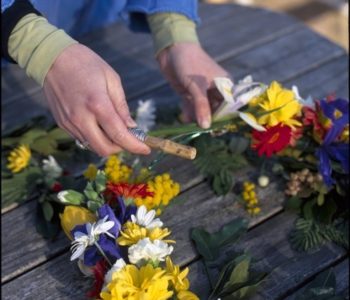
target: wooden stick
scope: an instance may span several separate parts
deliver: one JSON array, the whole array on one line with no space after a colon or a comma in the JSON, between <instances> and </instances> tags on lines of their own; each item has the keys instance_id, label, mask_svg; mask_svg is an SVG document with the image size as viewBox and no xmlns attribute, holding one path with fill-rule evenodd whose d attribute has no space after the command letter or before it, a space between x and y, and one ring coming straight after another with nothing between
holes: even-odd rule
<instances>
[{"instance_id":1,"label":"wooden stick","mask_svg":"<svg viewBox=\"0 0 350 300\"><path fill-rule=\"evenodd\" d=\"M195 148L177 143L167 139L163 139L156 137L150 136L146 136L144 142L146 144L150 147L155 149L159 149L166 153L178 156L187 159L193 160L196 156L196 148Z\"/></svg>"}]
</instances>

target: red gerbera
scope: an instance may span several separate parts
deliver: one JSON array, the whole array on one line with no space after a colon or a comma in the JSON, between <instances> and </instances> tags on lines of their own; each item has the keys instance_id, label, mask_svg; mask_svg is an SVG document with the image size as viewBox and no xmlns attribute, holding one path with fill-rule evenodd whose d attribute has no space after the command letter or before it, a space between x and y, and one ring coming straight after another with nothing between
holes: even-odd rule
<instances>
[{"instance_id":1,"label":"red gerbera","mask_svg":"<svg viewBox=\"0 0 350 300\"><path fill-rule=\"evenodd\" d=\"M276 153L282 150L289 145L291 138L291 131L292 131L290 127L280 123L277 125L272 127L266 128L267 130L263 132L255 130L253 130L252 135L254 142L252 148L258 151L258 155L261 156L264 154L269 157L274 153Z\"/></svg>"},{"instance_id":2,"label":"red gerbera","mask_svg":"<svg viewBox=\"0 0 350 300\"><path fill-rule=\"evenodd\" d=\"M87 293L87 297L93 298L95 299L99 299L101 291L103 286L104 280L105 275L107 271L107 265L106 261L103 259L99 261L98 261L96 265L92 268L93 272L95 278L93 288Z\"/></svg>"},{"instance_id":3,"label":"red gerbera","mask_svg":"<svg viewBox=\"0 0 350 300\"><path fill-rule=\"evenodd\" d=\"M148 196L152 196L155 194L154 193L147 190L148 186L147 184L143 183L139 184L119 183L115 184L111 182L107 183L107 187L106 191L108 194L112 194L116 196L124 197L124 199L131 198L135 198L139 197L144 198Z\"/></svg>"}]
</instances>

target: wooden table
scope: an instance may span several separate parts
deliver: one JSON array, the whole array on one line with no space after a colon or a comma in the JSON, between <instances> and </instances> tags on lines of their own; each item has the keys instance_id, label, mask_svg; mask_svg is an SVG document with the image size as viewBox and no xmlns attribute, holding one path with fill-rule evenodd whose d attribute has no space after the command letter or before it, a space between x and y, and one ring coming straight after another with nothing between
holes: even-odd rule
<instances>
[{"instance_id":1,"label":"wooden table","mask_svg":"<svg viewBox=\"0 0 350 300\"><path fill-rule=\"evenodd\" d=\"M323 97L332 92L336 92L338 96L348 97L348 57L344 50L287 16L255 8L248 8L235 5L202 5L199 10L203 22L198 31L203 45L209 53L238 79L250 73L255 79L267 83L275 79L290 87L294 84L299 87L302 95L310 94L315 97ZM46 241L36 233L34 222L35 199L29 199L25 203L2 214L2 299L84 299L92 281L84 278L75 264L69 261L69 242L62 232L54 241ZM287 239L296 215L283 211L281 204L284 198L282 189L273 182L268 189L258 189L258 195L262 203L262 214L255 218L250 218L250 230L236 247L248 250L267 271L274 270L259 290L258 299L294 299L296 293L319 273L328 268L334 267L336 273L339 293L346 295L349 288L347 283L349 258L346 252L332 243L310 253L298 253L292 250ZM189 238L189 230L200 225L210 231L219 229L222 225L239 216L248 217L231 193L224 197L216 197L207 184L194 168L192 163L172 158L165 161L160 170L170 170L172 176L182 184L182 196L187 200L166 210L162 217L166 225L170 227L177 242L173 256L177 264L189 266L192 290L205 300L208 293L209 283L201 261ZM153 98L160 109L166 105L177 106L179 99L166 83L159 72L153 56L152 43L148 35L130 33L124 26L117 24L85 36L81 41L98 53L120 73L132 109L139 99ZM43 102L43 94L37 85L15 66L10 66L2 75L2 117L3 134L33 117L48 112L39 104ZM236 173L242 180L254 174L254 169L248 168Z\"/></svg>"}]
</instances>

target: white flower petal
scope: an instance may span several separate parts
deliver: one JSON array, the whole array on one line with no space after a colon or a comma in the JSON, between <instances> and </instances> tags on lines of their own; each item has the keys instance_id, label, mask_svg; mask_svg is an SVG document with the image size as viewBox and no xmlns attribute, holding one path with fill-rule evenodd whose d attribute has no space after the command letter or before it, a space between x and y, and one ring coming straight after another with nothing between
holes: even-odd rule
<instances>
[{"instance_id":1,"label":"white flower petal","mask_svg":"<svg viewBox=\"0 0 350 300\"><path fill-rule=\"evenodd\" d=\"M86 248L83 244L81 244L76 248L74 249L76 250L74 250L70 259L72 261L78 258L83 255L84 252Z\"/></svg>"},{"instance_id":2,"label":"white flower petal","mask_svg":"<svg viewBox=\"0 0 350 300\"><path fill-rule=\"evenodd\" d=\"M156 115L155 117L156 108L153 100L149 99L150 100L142 101L143 100L138 101L138 107L136 113L136 124L137 122L139 128L146 132L147 132L155 125L155 121Z\"/></svg>"},{"instance_id":3,"label":"white flower petal","mask_svg":"<svg viewBox=\"0 0 350 300\"><path fill-rule=\"evenodd\" d=\"M250 118L248 114L240 112L239 113L239 117L250 126L258 131L267 131L265 130L267 129L260 125L251 118Z\"/></svg>"},{"instance_id":4,"label":"white flower petal","mask_svg":"<svg viewBox=\"0 0 350 300\"><path fill-rule=\"evenodd\" d=\"M217 77L215 78L214 79L214 83L216 87L223 97L225 102L226 101L229 102L234 102L232 89L234 84L233 83L231 80L231 79L224 77Z\"/></svg>"}]
</instances>

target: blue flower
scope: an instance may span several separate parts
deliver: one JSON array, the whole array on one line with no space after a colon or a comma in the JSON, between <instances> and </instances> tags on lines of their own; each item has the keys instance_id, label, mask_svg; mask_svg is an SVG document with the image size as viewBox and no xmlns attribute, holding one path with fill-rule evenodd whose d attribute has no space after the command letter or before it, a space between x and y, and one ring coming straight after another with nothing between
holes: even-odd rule
<instances>
[{"instance_id":1,"label":"blue flower","mask_svg":"<svg viewBox=\"0 0 350 300\"><path fill-rule=\"evenodd\" d=\"M116 259L121 258L121 254L120 249L115 240L118 236L121 228L121 224L110 207L105 203L98 211L99 220L95 223L92 224L88 223L81 225L75 226L71 232L74 239L72 243L72 253L71 260L82 258L86 266L93 266L103 257L108 260L111 258Z\"/></svg>"},{"instance_id":2,"label":"blue flower","mask_svg":"<svg viewBox=\"0 0 350 300\"><path fill-rule=\"evenodd\" d=\"M336 140L349 122L349 101L342 99L338 99L328 102L323 99L320 103L323 114L332 121L331 127L327 133L320 147L316 151L316 156L319 160L319 164L318 168L323 178L325 184L329 187L335 183L334 179L332 177L332 171L331 160L337 161L341 164L342 168L347 175L349 172L349 144L337 142Z\"/></svg>"},{"instance_id":3,"label":"blue flower","mask_svg":"<svg viewBox=\"0 0 350 300\"><path fill-rule=\"evenodd\" d=\"M131 215L135 215L137 210L137 207L133 205L130 205L126 206L123 197L117 196L116 200L115 215L122 225L131 219Z\"/></svg>"}]
</instances>

